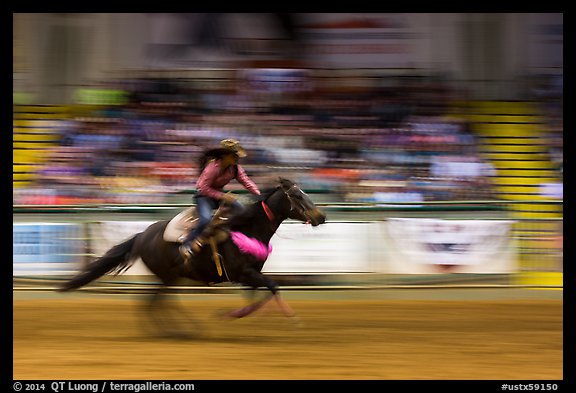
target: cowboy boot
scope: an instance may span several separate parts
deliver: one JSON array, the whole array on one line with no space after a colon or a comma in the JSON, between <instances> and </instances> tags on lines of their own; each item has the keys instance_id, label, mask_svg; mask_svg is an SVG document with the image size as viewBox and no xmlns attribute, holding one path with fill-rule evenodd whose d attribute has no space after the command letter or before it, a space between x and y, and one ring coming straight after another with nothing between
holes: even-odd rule
<instances>
[{"instance_id":1,"label":"cowboy boot","mask_svg":"<svg viewBox=\"0 0 576 393\"><path fill-rule=\"evenodd\" d=\"M187 263L188 262L198 253L202 246L202 244L199 239L190 239L192 240L186 241L180 245L179 250L181 255L184 259Z\"/></svg>"}]
</instances>

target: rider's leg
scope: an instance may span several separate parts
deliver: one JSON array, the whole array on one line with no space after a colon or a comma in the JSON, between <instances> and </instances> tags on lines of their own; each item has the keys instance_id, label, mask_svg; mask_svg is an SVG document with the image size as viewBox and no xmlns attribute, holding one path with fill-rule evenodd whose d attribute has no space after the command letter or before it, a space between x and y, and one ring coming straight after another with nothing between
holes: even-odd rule
<instances>
[{"instance_id":1,"label":"rider's leg","mask_svg":"<svg viewBox=\"0 0 576 393\"><path fill-rule=\"evenodd\" d=\"M198 222L196 227L190 232L188 234L183 242L181 248L185 254L189 255L193 254L191 245L194 240L198 237L210 222L212 217L212 210L218 207L218 201L208 197L202 196L198 196L195 198L196 202L196 208L198 215Z\"/></svg>"}]
</instances>

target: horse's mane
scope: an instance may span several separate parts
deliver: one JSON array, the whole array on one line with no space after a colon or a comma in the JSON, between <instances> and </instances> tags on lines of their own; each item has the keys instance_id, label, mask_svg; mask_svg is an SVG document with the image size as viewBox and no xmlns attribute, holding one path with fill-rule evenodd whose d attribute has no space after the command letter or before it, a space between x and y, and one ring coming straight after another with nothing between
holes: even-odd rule
<instances>
[{"instance_id":1,"label":"horse's mane","mask_svg":"<svg viewBox=\"0 0 576 393\"><path fill-rule=\"evenodd\" d=\"M253 223L254 217L256 210L260 208L261 203L267 201L280 187L284 186L290 186L295 183L287 179L279 178L279 184L265 188L266 189L262 190L260 195L256 197L256 202L253 203L246 206L244 212L238 214L232 217L230 224L230 226L236 229L240 229L244 225L252 225Z\"/></svg>"},{"instance_id":2,"label":"horse's mane","mask_svg":"<svg viewBox=\"0 0 576 393\"><path fill-rule=\"evenodd\" d=\"M261 202L256 202L245 207L245 210L232 216L227 226L233 230L240 230L243 226L252 224L254 219L255 213L258 207L257 205Z\"/></svg>"},{"instance_id":3,"label":"horse's mane","mask_svg":"<svg viewBox=\"0 0 576 393\"><path fill-rule=\"evenodd\" d=\"M280 187L288 188L295 184L293 181L280 177L277 184L268 187L261 191L260 195L256 197L256 202L253 203L246 206L246 208L243 212L233 216L229 224L231 228L240 229L245 225L252 225L253 223L255 212L259 209L262 202L266 202Z\"/></svg>"},{"instance_id":4,"label":"horse's mane","mask_svg":"<svg viewBox=\"0 0 576 393\"><path fill-rule=\"evenodd\" d=\"M278 188L282 187L286 189L289 188L295 184L294 182L290 180L285 178L279 177L278 180L277 184L274 185L266 188L265 190L261 192L261 194L258 199L258 202L267 200L272 194L278 190Z\"/></svg>"},{"instance_id":5,"label":"horse's mane","mask_svg":"<svg viewBox=\"0 0 576 393\"><path fill-rule=\"evenodd\" d=\"M261 190L261 194L257 197L257 203L259 203L263 201L266 201L278 188L278 186L274 187L268 188L262 191Z\"/></svg>"},{"instance_id":6,"label":"horse's mane","mask_svg":"<svg viewBox=\"0 0 576 393\"><path fill-rule=\"evenodd\" d=\"M240 229L244 225L252 224L257 210L260 208L261 202L265 202L277 189L278 187L262 190L261 194L255 198L257 200L253 203L247 204L244 211L233 216L230 221L229 225L235 229Z\"/></svg>"}]
</instances>

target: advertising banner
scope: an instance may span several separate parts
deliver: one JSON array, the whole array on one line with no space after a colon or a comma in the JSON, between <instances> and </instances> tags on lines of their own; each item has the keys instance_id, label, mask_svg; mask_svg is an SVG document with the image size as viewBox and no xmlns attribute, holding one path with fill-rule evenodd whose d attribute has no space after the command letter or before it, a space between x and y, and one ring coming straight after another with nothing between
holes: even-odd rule
<instances>
[{"instance_id":1,"label":"advertising banner","mask_svg":"<svg viewBox=\"0 0 576 393\"><path fill-rule=\"evenodd\" d=\"M265 264L262 272L267 273L323 273L346 272L365 272L374 271L377 267L373 265L378 258L373 258L379 225L375 223L330 223L317 227L313 227L299 223L285 222L280 227L271 240L272 252ZM132 222L125 221L119 222L109 221L96 223L91 226L91 233L93 241L92 252L98 256L102 255L110 248L116 244L143 230L153 222L136 221ZM150 273L140 259L123 274L141 275Z\"/></svg>"},{"instance_id":2,"label":"advertising banner","mask_svg":"<svg viewBox=\"0 0 576 393\"><path fill-rule=\"evenodd\" d=\"M516 249L511 234L513 221L493 220L451 220L416 218L392 218L382 222L331 222L317 227L289 221L283 223L271 240L272 251L262 270L266 273L309 274L321 273L371 273L404 274L467 273L479 274L512 273L517 270ZM146 229L153 221L103 221L89 224L87 237L81 224L13 224L14 275L70 274L78 271L87 260L87 253L100 257L113 246ZM139 259L123 274L134 275L147 275L151 273Z\"/></svg>"},{"instance_id":3,"label":"advertising banner","mask_svg":"<svg viewBox=\"0 0 576 393\"><path fill-rule=\"evenodd\" d=\"M372 272L375 268L371 255L375 252L374 243L370 239L377 240L373 232L379 229L377 223L327 223L317 227L313 227L299 223L285 223L281 225L271 242L273 249L262 271L266 273L330 273L353 272Z\"/></svg>"},{"instance_id":4,"label":"advertising banner","mask_svg":"<svg viewBox=\"0 0 576 393\"><path fill-rule=\"evenodd\" d=\"M422 38L422 34L418 34L414 23L412 14L395 13L372 13L368 14L354 13L324 13L320 14L305 14L305 23L301 26L301 32L310 48L310 54L313 60L317 65L341 68L360 67L379 68L400 68L412 66L420 61L417 57L416 46Z\"/></svg>"},{"instance_id":5,"label":"advertising banner","mask_svg":"<svg viewBox=\"0 0 576 393\"><path fill-rule=\"evenodd\" d=\"M75 271L79 260L83 260L84 246L84 235L82 226L78 224L66 223L13 223L13 275L49 275L66 274Z\"/></svg>"},{"instance_id":6,"label":"advertising banner","mask_svg":"<svg viewBox=\"0 0 576 393\"><path fill-rule=\"evenodd\" d=\"M511 233L513 221L493 220L452 220L413 218L392 218L382 224L385 228L383 232L385 242L389 248L387 255L387 261L388 273L397 274L458 273L510 273L516 270L515 248L513 247Z\"/></svg>"}]
</instances>

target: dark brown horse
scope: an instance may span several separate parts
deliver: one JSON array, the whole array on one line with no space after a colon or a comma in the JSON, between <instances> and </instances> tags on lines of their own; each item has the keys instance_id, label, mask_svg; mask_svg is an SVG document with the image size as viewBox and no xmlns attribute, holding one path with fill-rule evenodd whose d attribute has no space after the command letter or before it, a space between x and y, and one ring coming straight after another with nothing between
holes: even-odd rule
<instances>
[{"instance_id":1,"label":"dark brown horse","mask_svg":"<svg viewBox=\"0 0 576 393\"><path fill-rule=\"evenodd\" d=\"M278 291L278 284L269 277L260 273L269 253L261 251L267 250L270 240L282 222L289 218L298 220L317 226L325 222L325 215L314 204L309 197L292 181L281 178L277 187L263 194L259 201L247 206L244 212L232 217L226 227L231 235L217 246L221 259L220 270L214 259L211 247L206 245L186 264L179 251L178 243L164 241L163 234L169 220L159 221L151 225L144 231L113 247L102 256L91 263L76 276L62 285L59 290L63 292L79 288L108 273L116 272L127 269L139 256L144 263L162 282L153 296L149 305L152 310L157 308L163 293L180 279L185 278L208 284L228 281L245 285L254 289L263 287L271 291L261 299L250 303L246 306L225 314L231 318L241 318L250 314L274 298L286 316L295 316L293 310L283 301Z\"/></svg>"}]
</instances>

